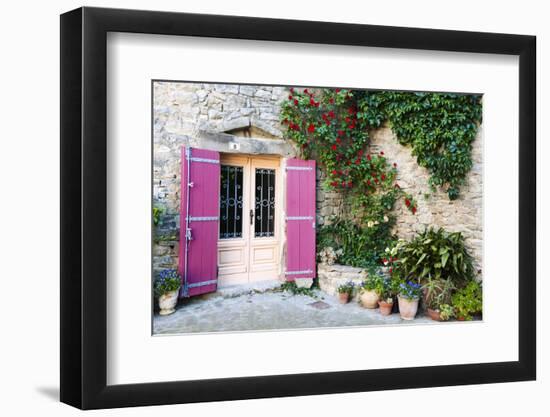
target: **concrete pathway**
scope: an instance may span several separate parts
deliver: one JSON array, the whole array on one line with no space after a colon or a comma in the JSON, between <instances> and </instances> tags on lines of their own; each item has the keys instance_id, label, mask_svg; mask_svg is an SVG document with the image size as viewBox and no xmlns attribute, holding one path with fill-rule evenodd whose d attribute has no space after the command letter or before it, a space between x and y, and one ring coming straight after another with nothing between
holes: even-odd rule
<instances>
[{"instance_id":1,"label":"concrete pathway","mask_svg":"<svg viewBox=\"0 0 550 417\"><path fill-rule=\"evenodd\" d=\"M227 291L202 298L194 298L180 302L175 313L168 316L161 316L155 314L153 322L153 334L174 334L204 332L222 332L330 327L411 324L440 324L420 315L413 321L404 321L396 314L384 317L377 310L363 309L356 301L343 305L339 303L336 297L327 295L317 289L313 297L283 292L271 289L263 289L262 291L252 290L243 292Z\"/></svg>"}]
</instances>

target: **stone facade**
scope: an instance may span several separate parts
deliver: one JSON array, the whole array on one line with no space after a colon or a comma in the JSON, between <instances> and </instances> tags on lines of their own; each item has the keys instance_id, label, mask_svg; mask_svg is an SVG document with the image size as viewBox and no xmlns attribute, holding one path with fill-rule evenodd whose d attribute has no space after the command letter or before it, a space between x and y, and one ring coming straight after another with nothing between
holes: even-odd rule
<instances>
[{"instance_id":1,"label":"stone facade","mask_svg":"<svg viewBox=\"0 0 550 417\"><path fill-rule=\"evenodd\" d=\"M176 266L178 257L181 147L185 145L228 152L279 155L284 158L296 156L294 145L284 138L279 116L281 102L288 96L288 90L284 87L168 82L155 82L153 101L153 167L154 171L153 196L154 204L164 209L160 225L156 227L153 264L155 270ZM419 167L411 153L411 148L400 145L389 127L385 125L371 133L372 152L383 150L389 161L398 163L398 181L402 188L413 195L418 204L416 215L412 215L400 200L396 203L397 222L395 231L399 237L408 238L430 226L440 226L452 231L460 231L465 234L467 243L473 254L477 269L482 270L482 134L481 129L473 145L474 165L457 201L450 201L445 192L438 190L432 192L428 185L429 174L426 169ZM324 174L318 169L317 176L317 224L322 225L334 215L341 215L349 211L345 209L342 197L338 192L324 190L321 184ZM232 150L232 144L238 145L238 151Z\"/></svg>"}]
</instances>

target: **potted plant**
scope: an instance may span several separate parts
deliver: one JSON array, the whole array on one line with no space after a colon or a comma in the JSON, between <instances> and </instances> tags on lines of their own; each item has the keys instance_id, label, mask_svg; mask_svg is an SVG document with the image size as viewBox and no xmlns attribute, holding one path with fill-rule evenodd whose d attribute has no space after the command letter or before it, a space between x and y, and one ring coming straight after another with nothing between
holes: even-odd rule
<instances>
[{"instance_id":1,"label":"potted plant","mask_svg":"<svg viewBox=\"0 0 550 417\"><path fill-rule=\"evenodd\" d=\"M396 293L395 284L397 281L390 278L386 278L381 280L380 280L376 290L379 296L379 300L378 302L380 313L385 316L391 315L393 307L394 302L394 298L393 298Z\"/></svg>"},{"instance_id":2,"label":"potted plant","mask_svg":"<svg viewBox=\"0 0 550 417\"><path fill-rule=\"evenodd\" d=\"M161 271L155 281L154 288L155 294L158 299L158 302L160 309L159 315L168 315L174 313L178 298L178 294L181 282L181 278L176 269L167 269L162 271Z\"/></svg>"},{"instance_id":3,"label":"potted plant","mask_svg":"<svg viewBox=\"0 0 550 417\"><path fill-rule=\"evenodd\" d=\"M373 275L366 278L361 285L360 295L359 300L361 304L364 308L373 309L378 308L379 295L377 289L382 278L377 275Z\"/></svg>"},{"instance_id":4,"label":"potted plant","mask_svg":"<svg viewBox=\"0 0 550 417\"><path fill-rule=\"evenodd\" d=\"M471 281L464 287L458 290L452 297L452 303L458 320L472 320L473 315L481 313L482 307L482 288L480 283L476 281Z\"/></svg>"},{"instance_id":5,"label":"potted plant","mask_svg":"<svg viewBox=\"0 0 550 417\"><path fill-rule=\"evenodd\" d=\"M439 306L439 318L443 321L447 321L451 319L455 316L455 312L454 307L448 304L443 304Z\"/></svg>"},{"instance_id":6,"label":"potted plant","mask_svg":"<svg viewBox=\"0 0 550 417\"><path fill-rule=\"evenodd\" d=\"M441 305L449 305L451 302L451 295L455 287L453 283L450 279L430 279L422 286L423 300L428 316L435 321L441 321L443 320L440 313Z\"/></svg>"},{"instance_id":7,"label":"potted plant","mask_svg":"<svg viewBox=\"0 0 550 417\"><path fill-rule=\"evenodd\" d=\"M418 305L421 292L421 288L420 284L415 283L411 281L407 281L401 283L399 287L398 302L399 306L399 310L401 318L405 320L413 320L415 317L418 309Z\"/></svg>"},{"instance_id":8,"label":"potted plant","mask_svg":"<svg viewBox=\"0 0 550 417\"><path fill-rule=\"evenodd\" d=\"M340 303L344 304L348 303L352 295L354 288L354 283L350 281L346 283L341 285L337 288L337 289L338 296Z\"/></svg>"}]
</instances>

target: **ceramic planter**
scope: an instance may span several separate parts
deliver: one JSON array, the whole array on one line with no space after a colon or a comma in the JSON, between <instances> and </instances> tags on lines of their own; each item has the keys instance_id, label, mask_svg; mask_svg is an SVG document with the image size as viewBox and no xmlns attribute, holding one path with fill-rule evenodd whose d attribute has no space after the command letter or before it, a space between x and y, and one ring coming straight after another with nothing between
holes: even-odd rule
<instances>
[{"instance_id":1,"label":"ceramic planter","mask_svg":"<svg viewBox=\"0 0 550 417\"><path fill-rule=\"evenodd\" d=\"M393 301L390 303L386 302L388 301L381 300L377 303L379 304L380 313L384 316L386 316L391 315L393 307Z\"/></svg>"},{"instance_id":2,"label":"ceramic planter","mask_svg":"<svg viewBox=\"0 0 550 417\"><path fill-rule=\"evenodd\" d=\"M409 299L398 296L398 300L400 315L403 320L412 320L415 318L418 308L419 299Z\"/></svg>"},{"instance_id":3,"label":"ceramic planter","mask_svg":"<svg viewBox=\"0 0 550 417\"><path fill-rule=\"evenodd\" d=\"M363 290L361 293L360 298L361 304L364 308L373 309L377 308L378 306L379 296L377 292L373 290Z\"/></svg>"},{"instance_id":4,"label":"ceramic planter","mask_svg":"<svg viewBox=\"0 0 550 417\"><path fill-rule=\"evenodd\" d=\"M159 315L167 315L171 314L175 312L175 306L177 305L178 295L179 290L175 290L164 294L158 297L158 301L160 309Z\"/></svg>"},{"instance_id":5,"label":"ceramic planter","mask_svg":"<svg viewBox=\"0 0 550 417\"><path fill-rule=\"evenodd\" d=\"M338 293L338 297L339 301L341 304L345 304L349 302L350 296L350 294L346 292L344 293Z\"/></svg>"},{"instance_id":6,"label":"ceramic planter","mask_svg":"<svg viewBox=\"0 0 550 417\"><path fill-rule=\"evenodd\" d=\"M443 321L440 314L439 310L435 310L430 308L427 308L427 312L429 317L433 320L436 321Z\"/></svg>"}]
</instances>

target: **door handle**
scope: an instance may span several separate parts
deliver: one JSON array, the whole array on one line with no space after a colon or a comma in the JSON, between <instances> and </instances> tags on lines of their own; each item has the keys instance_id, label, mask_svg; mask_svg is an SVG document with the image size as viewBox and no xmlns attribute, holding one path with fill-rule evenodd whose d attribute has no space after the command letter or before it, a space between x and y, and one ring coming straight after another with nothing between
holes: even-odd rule
<instances>
[{"instance_id":1,"label":"door handle","mask_svg":"<svg viewBox=\"0 0 550 417\"><path fill-rule=\"evenodd\" d=\"M250 211L250 223L251 227L253 225L254 215L254 211L252 208Z\"/></svg>"}]
</instances>

